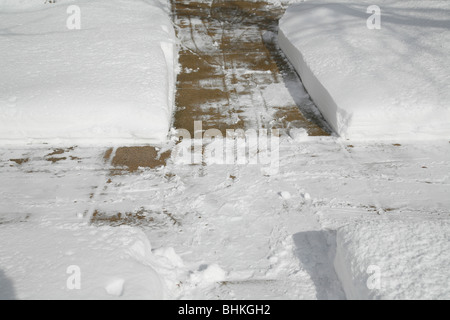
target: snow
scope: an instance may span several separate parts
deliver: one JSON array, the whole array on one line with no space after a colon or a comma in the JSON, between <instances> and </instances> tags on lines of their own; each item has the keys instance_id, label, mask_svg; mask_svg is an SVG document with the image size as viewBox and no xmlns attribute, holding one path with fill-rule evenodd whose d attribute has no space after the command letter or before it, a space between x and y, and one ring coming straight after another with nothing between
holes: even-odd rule
<instances>
[{"instance_id":1,"label":"snow","mask_svg":"<svg viewBox=\"0 0 450 320\"><path fill-rule=\"evenodd\" d=\"M291 198L291 194L287 191L282 191L281 193L280 191L280 196L282 199L289 200Z\"/></svg>"},{"instance_id":2,"label":"snow","mask_svg":"<svg viewBox=\"0 0 450 320\"><path fill-rule=\"evenodd\" d=\"M202 267L202 270L200 270L192 274L190 279L193 284L202 285L206 285L217 282L222 282L226 280L226 273L220 266L216 264L212 264L212 265Z\"/></svg>"},{"instance_id":3,"label":"snow","mask_svg":"<svg viewBox=\"0 0 450 320\"><path fill-rule=\"evenodd\" d=\"M300 142L283 135L280 140L280 166L277 174L265 175L261 165L214 164L180 165L175 153L165 168L145 169L136 174L110 175L110 167L104 163L103 155L107 148L78 147L63 154L67 159L52 163L44 159L50 150L44 147L0 149L0 275L3 298L127 299L132 298L206 299L364 299L448 297L448 263L450 146L449 142L404 143L400 146L389 143L352 142L351 146L334 137L308 137ZM145 212L146 216L127 227L89 224L89 217L77 217L92 208L109 216L122 212ZM380 265L382 290L373 292L363 288L369 276L366 271L370 265ZM67 290L67 268L73 264L81 268L81 290ZM9 159L29 158L28 162L18 165Z\"/></svg>"},{"instance_id":4,"label":"snow","mask_svg":"<svg viewBox=\"0 0 450 320\"><path fill-rule=\"evenodd\" d=\"M163 271L157 271L160 267L157 256L151 254L151 247L145 234L138 229L127 227L114 228L110 227L98 228L81 223L77 224L65 222L55 223L43 223L18 225L10 224L0 225L0 231L2 235L2 244L0 248L0 264L3 275L0 279L0 299L113 299L119 297L125 299L162 299L170 297ZM80 272L79 289L65 284L74 283L71 278L76 270ZM8 279L14 279L14 288L7 290L2 289L8 284Z\"/></svg>"},{"instance_id":5,"label":"snow","mask_svg":"<svg viewBox=\"0 0 450 320\"><path fill-rule=\"evenodd\" d=\"M304 141L308 139L308 133L306 129L302 128L294 128L296 127L289 129L289 134L292 139L296 141Z\"/></svg>"},{"instance_id":6,"label":"snow","mask_svg":"<svg viewBox=\"0 0 450 320\"><path fill-rule=\"evenodd\" d=\"M0 7L0 61L0 75L0 144L48 143L55 144L115 144L161 143L165 140L171 124L174 107L174 91L177 48L174 30L166 9L160 1L122 0L88 0L59 1L55 4L46 4L42 1L20 1L0 0ZM69 4L80 7L81 21L81 30L69 30L66 25Z\"/></svg>"},{"instance_id":7,"label":"snow","mask_svg":"<svg viewBox=\"0 0 450 320\"><path fill-rule=\"evenodd\" d=\"M208 153L212 147L233 145L229 140L216 140L205 147L205 158L197 164L189 164L185 154L173 153L166 166L154 169L142 168L136 173L114 174L112 162L103 159L108 147L74 145L87 140L91 143L140 141L141 137L130 134L144 128L135 116L145 116L147 111L127 109L128 118L110 120L117 132L110 135L100 129L95 135L71 135L69 125L47 127L49 136L58 130L57 140L41 145L0 147L0 299L352 299L445 299L449 297L450 145L447 140L401 142L346 140L336 137L310 137L304 128L289 127L281 133L277 171L269 172L264 164L216 163ZM0 53L7 63L0 66L7 76L1 78L1 110L14 116L15 105L31 107L21 100L36 93L36 104L51 98L58 100L57 89L74 99L66 103L72 107L82 100L78 95L82 87L86 101L93 101L95 90L108 92L108 111L117 112L127 103L112 98L123 95L130 104L153 107L152 101L167 103L170 76L174 38L166 36L174 30L167 22L167 7L156 8L157 2L149 0L77 1L73 0L47 6L27 1L14 2L17 6L2 7L0 44L12 49ZM66 7L70 3L82 7L83 35L78 37L63 28L60 35L53 30L57 16L67 17ZM267 101L267 113L273 113L278 104L292 103L291 88L264 86L259 102ZM46 127L52 116L42 109L35 113L23 113L17 120L24 136L37 129L26 116L35 117ZM88 133L101 118L98 109L87 111L81 107L64 109L65 113L78 111ZM23 77L24 68L11 68L27 60L20 52L31 47L33 57L39 60L27 79ZM106 220L94 222L92 214L96 212L107 218L127 213L127 226L116 226ZM73 49L82 60L57 58L74 38L80 42ZM110 48L116 55L106 54L92 39L104 45L119 41L124 46ZM61 79L62 62L71 61L67 87ZM51 162L55 143L65 144L59 161ZM367 285L380 271L381 289L369 289ZM30 24L4 29L19 17ZM40 55L50 47L55 50L55 55L47 60ZM117 19L119 25L101 26L107 19ZM49 140L41 130L34 142ZM178 145L189 151L188 140ZM10 131L0 128L9 134L16 132L10 123ZM48 19L32 22L31 16ZM175 147L168 141L162 149ZM34 81L41 76L45 86ZM297 98L308 95L302 90ZM142 53L150 63L143 63ZM71 86L78 93L71 96ZM165 134L154 141L164 141ZM1 5L13 2L0 0ZM85 37L93 43L83 43ZM139 38L151 40L135 42ZM445 84L436 84L437 90Z\"/></svg>"},{"instance_id":8,"label":"snow","mask_svg":"<svg viewBox=\"0 0 450 320\"><path fill-rule=\"evenodd\" d=\"M31 10L36 9L40 9L48 7L49 6L45 4L45 1L35 0L1 0L0 3L0 11L3 12L14 12ZM69 0L62 0L58 1L64 3L68 3L71 1Z\"/></svg>"},{"instance_id":9,"label":"snow","mask_svg":"<svg viewBox=\"0 0 450 320\"><path fill-rule=\"evenodd\" d=\"M105 288L107 293L110 295L116 296L118 297L122 296L123 292L124 280L122 279L117 279L111 283Z\"/></svg>"},{"instance_id":10,"label":"snow","mask_svg":"<svg viewBox=\"0 0 450 320\"><path fill-rule=\"evenodd\" d=\"M356 140L396 140L448 139L450 133L450 83L449 79L450 69L450 3L446 1L406 1L387 0L383 1L310 1L290 6L280 22L279 37L280 45L301 76L306 88L328 122L339 136ZM370 5L378 5L381 9L381 30L372 30L366 27L366 21L372 15L365 12Z\"/></svg>"},{"instance_id":11,"label":"snow","mask_svg":"<svg viewBox=\"0 0 450 320\"><path fill-rule=\"evenodd\" d=\"M348 225L339 229L337 233L337 252L335 262L336 269L348 299L395 299L399 300L436 299L449 299L450 295L448 266L450 265L450 225L448 221L417 221L411 220L390 221L362 222ZM379 271L379 276L373 274Z\"/></svg>"},{"instance_id":12,"label":"snow","mask_svg":"<svg viewBox=\"0 0 450 320\"><path fill-rule=\"evenodd\" d=\"M286 95L280 93L286 90L285 84L283 83L274 83L269 85L263 90L262 95L263 98L265 103L271 106L277 106L282 107L289 106L295 104L292 99L286 99Z\"/></svg>"}]
</instances>

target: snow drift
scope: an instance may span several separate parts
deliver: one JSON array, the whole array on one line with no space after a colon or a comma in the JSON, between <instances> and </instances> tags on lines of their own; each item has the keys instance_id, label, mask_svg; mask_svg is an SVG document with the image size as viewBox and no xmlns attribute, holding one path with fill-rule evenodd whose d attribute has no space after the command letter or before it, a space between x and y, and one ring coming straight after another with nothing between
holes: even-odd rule
<instances>
[{"instance_id":1,"label":"snow drift","mask_svg":"<svg viewBox=\"0 0 450 320\"><path fill-rule=\"evenodd\" d=\"M348 299L449 299L450 295L448 267L450 263L450 224L446 221L421 221L391 221L361 222L340 228L337 233L337 246L335 262L335 268Z\"/></svg>"},{"instance_id":2,"label":"snow drift","mask_svg":"<svg viewBox=\"0 0 450 320\"><path fill-rule=\"evenodd\" d=\"M172 288L176 286L171 280L170 274L174 274L178 268L168 259L153 252L146 235L140 229L129 227L94 227L81 224L65 223L54 226L43 224L9 224L1 225L2 243L0 247L0 299L103 299L167 299L172 297Z\"/></svg>"},{"instance_id":3,"label":"snow drift","mask_svg":"<svg viewBox=\"0 0 450 320\"><path fill-rule=\"evenodd\" d=\"M279 34L279 44L301 76L305 86L328 122L341 137L353 139L402 139L411 140L434 139L448 139L450 135L450 57L450 3L446 1L405 1L387 0L354 2L344 1L311 1L290 6L280 23ZM367 13L369 5L378 5L381 10L381 29L368 29L367 21L373 12Z\"/></svg>"},{"instance_id":4,"label":"snow drift","mask_svg":"<svg viewBox=\"0 0 450 320\"><path fill-rule=\"evenodd\" d=\"M11 143L51 143L66 142L80 144L160 143L165 140L171 123L174 105L175 65L177 58L176 38L171 21L161 3L155 0L88 0L59 1L55 4L46 4L42 1L20 1L0 0L0 89L0 144ZM66 22L74 11L68 10L70 4L80 7L81 30L69 30Z\"/></svg>"}]
</instances>

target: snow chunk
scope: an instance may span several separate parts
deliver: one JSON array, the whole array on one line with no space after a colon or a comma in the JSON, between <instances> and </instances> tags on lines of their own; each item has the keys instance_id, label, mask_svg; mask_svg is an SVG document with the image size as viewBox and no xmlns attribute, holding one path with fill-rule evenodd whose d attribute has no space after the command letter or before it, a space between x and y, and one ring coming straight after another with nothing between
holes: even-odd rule
<instances>
[{"instance_id":1,"label":"snow chunk","mask_svg":"<svg viewBox=\"0 0 450 320\"><path fill-rule=\"evenodd\" d=\"M122 279L117 279L111 283L105 288L106 292L110 295L117 296L117 297L122 296L123 292L123 289L125 281Z\"/></svg>"},{"instance_id":2,"label":"snow chunk","mask_svg":"<svg viewBox=\"0 0 450 320\"><path fill-rule=\"evenodd\" d=\"M287 200L291 199L292 196L291 196L290 192L286 191L283 191L279 193L280 197L285 200Z\"/></svg>"},{"instance_id":3,"label":"snow chunk","mask_svg":"<svg viewBox=\"0 0 450 320\"><path fill-rule=\"evenodd\" d=\"M192 274L191 275L191 282L200 285L207 285L212 284L218 282L225 281L226 277L226 273L220 266L216 264L211 264L213 265L206 266L200 270Z\"/></svg>"},{"instance_id":4,"label":"snow chunk","mask_svg":"<svg viewBox=\"0 0 450 320\"><path fill-rule=\"evenodd\" d=\"M295 141L300 142L308 140L309 137L308 132L305 128L298 128L292 127L294 128L289 129L289 136Z\"/></svg>"}]
</instances>

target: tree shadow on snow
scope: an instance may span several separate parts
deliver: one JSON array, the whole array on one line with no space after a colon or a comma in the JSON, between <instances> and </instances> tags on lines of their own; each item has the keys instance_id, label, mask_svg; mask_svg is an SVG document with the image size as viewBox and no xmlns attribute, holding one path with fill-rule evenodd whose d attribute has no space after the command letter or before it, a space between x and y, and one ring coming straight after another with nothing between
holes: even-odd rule
<instances>
[{"instance_id":1,"label":"tree shadow on snow","mask_svg":"<svg viewBox=\"0 0 450 320\"><path fill-rule=\"evenodd\" d=\"M336 300L345 299L346 297L336 273L333 265L336 249L336 231L309 231L307 232L301 232L294 235L293 239L296 247L295 252L306 272L308 272L316 287L317 293L317 299L322 300Z\"/></svg>"},{"instance_id":2,"label":"tree shadow on snow","mask_svg":"<svg viewBox=\"0 0 450 320\"><path fill-rule=\"evenodd\" d=\"M15 295L15 291L11 280L7 278L2 270L0 270L0 300L14 300L16 299Z\"/></svg>"}]
</instances>

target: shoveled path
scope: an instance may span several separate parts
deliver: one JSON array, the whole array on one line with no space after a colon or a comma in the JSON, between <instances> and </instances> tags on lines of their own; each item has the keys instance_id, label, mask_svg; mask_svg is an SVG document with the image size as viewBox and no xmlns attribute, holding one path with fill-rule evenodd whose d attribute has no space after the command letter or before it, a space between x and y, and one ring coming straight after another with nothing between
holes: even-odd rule
<instances>
[{"instance_id":1,"label":"shoveled path","mask_svg":"<svg viewBox=\"0 0 450 320\"><path fill-rule=\"evenodd\" d=\"M182 69L178 77L176 101L177 109L174 127L187 129L193 134L193 121L203 121L203 130L218 129L225 133L225 129L255 129L268 128L285 129L293 126L307 129L310 135L327 135L327 126L317 109L307 95L298 76L277 45L276 39L278 22L285 9L263 1L209 0L172 0L173 19L177 28L177 35L181 42L180 62Z\"/></svg>"}]
</instances>

